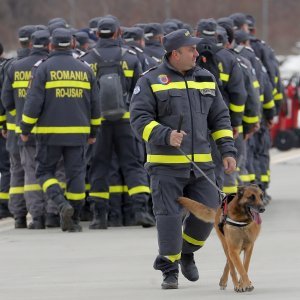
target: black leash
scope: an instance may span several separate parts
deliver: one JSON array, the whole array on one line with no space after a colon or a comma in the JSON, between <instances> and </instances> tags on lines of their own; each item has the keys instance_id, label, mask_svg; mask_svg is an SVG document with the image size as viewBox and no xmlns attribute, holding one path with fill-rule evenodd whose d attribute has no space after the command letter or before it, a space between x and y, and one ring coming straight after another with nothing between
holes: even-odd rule
<instances>
[{"instance_id":1,"label":"black leash","mask_svg":"<svg viewBox=\"0 0 300 300\"><path fill-rule=\"evenodd\" d=\"M180 147L177 147L178 151L188 159L192 164L207 180L210 184L214 186L214 187L222 196L222 197L226 195L215 183L215 182L212 181L197 165ZM177 132L180 133L183 120L183 114L180 114L179 122L178 123Z\"/></svg>"}]
</instances>

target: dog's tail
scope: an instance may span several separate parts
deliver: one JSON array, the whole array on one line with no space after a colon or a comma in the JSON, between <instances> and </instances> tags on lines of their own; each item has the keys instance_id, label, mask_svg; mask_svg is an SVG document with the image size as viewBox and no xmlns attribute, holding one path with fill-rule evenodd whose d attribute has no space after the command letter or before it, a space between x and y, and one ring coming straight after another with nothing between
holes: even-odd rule
<instances>
[{"instance_id":1,"label":"dog's tail","mask_svg":"<svg viewBox=\"0 0 300 300\"><path fill-rule=\"evenodd\" d=\"M213 209L207 206L195 201L185 197L178 197L178 202L190 212L203 221L209 223L213 223L215 219L216 211Z\"/></svg>"}]
</instances>

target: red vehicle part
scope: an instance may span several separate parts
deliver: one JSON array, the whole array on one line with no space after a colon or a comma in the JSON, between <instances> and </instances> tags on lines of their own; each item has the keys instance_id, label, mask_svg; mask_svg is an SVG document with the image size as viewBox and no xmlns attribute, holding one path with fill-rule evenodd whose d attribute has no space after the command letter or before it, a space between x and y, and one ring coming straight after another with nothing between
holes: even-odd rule
<instances>
[{"instance_id":1,"label":"red vehicle part","mask_svg":"<svg viewBox=\"0 0 300 300\"><path fill-rule=\"evenodd\" d=\"M274 123L271 130L271 136L273 143L275 147L282 151L286 151L294 147L299 147L299 140L298 118L299 104L300 86L299 82L300 78L299 76L292 77L285 90L286 96L286 100L283 104L279 113L279 116L274 119Z\"/></svg>"}]
</instances>

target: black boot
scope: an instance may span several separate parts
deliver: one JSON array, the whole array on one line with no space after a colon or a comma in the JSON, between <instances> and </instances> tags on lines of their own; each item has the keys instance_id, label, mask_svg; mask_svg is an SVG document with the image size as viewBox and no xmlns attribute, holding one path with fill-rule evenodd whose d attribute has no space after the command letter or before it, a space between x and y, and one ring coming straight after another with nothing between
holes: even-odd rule
<instances>
[{"instance_id":1,"label":"black boot","mask_svg":"<svg viewBox=\"0 0 300 300\"><path fill-rule=\"evenodd\" d=\"M45 224L47 228L56 228L60 227L60 216L57 214L51 213L47 213L46 215L46 219Z\"/></svg>"},{"instance_id":2,"label":"black boot","mask_svg":"<svg viewBox=\"0 0 300 300\"><path fill-rule=\"evenodd\" d=\"M73 223L72 227L67 231L71 232L82 232L82 228L80 224L81 215L81 211L83 204L83 202L81 201L71 201L71 204L74 209L74 213L72 217Z\"/></svg>"},{"instance_id":3,"label":"black boot","mask_svg":"<svg viewBox=\"0 0 300 300\"><path fill-rule=\"evenodd\" d=\"M189 253L185 254L183 253L182 252L180 261L181 271L185 278L186 278L190 281L196 281L199 279L199 275L198 270L195 264L194 257L194 253Z\"/></svg>"},{"instance_id":4,"label":"black boot","mask_svg":"<svg viewBox=\"0 0 300 300\"><path fill-rule=\"evenodd\" d=\"M74 209L65 198L62 194L59 194L55 197L51 199L57 204L60 215L60 224L62 231L66 231L71 229L73 225L73 222L72 217L74 213Z\"/></svg>"},{"instance_id":5,"label":"black boot","mask_svg":"<svg viewBox=\"0 0 300 300\"><path fill-rule=\"evenodd\" d=\"M93 219L90 225L89 224L89 229L107 229L108 225L108 212L107 205L103 205L103 203L95 202L91 204L93 216Z\"/></svg>"},{"instance_id":6,"label":"black boot","mask_svg":"<svg viewBox=\"0 0 300 300\"><path fill-rule=\"evenodd\" d=\"M108 227L121 227L123 225L122 214L119 214L110 212L108 218Z\"/></svg>"},{"instance_id":7,"label":"black boot","mask_svg":"<svg viewBox=\"0 0 300 300\"><path fill-rule=\"evenodd\" d=\"M168 271L170 272L163 273L163 281L161 285L162 289L178 289L178 271Z\"/></svg>"},{"instance_id":8,"label":"black boot","mask_svg":"<svg viewBox=\"0 0 300 300\"><path fill-rule=\"evenodd\" d=\"M134 220L136 224L137 225L139 226L140 225L145 228L152 227L156 225L154 217L147 211L136 211L134 215Z\"/></svg>"},{"instance_id":9,"label":"black boot","mask_svg":"<svg viewBox=\"0 0 300 300\"><path fill-rule=\"evenodd\" d=\"M38 217L33 217L33 218L32 222L28 225L28 229L45 229L45 218L44 216L40 216Z\"/></svg>"},{"instance_id":10,"label":"black boot","mask_svg":"<svg viewBox=\"0 0 300 300\"><path fill-rule=\"evenodd\" d=\"M9 210L8 207L7 203L0 203L0 219L10 217L12 217L12 215Z\"/></svg>"},{"instance_id":11,"label":"black boot","mask_svg":"<svg viewBox=\"0 0 300 300\"><path fill-rule=\"evenodd\" d=\"M26 216L22 216L24 217L15 217L15 227L16 229L27 228L27 223Z\"/></svg>"}]
</instances>

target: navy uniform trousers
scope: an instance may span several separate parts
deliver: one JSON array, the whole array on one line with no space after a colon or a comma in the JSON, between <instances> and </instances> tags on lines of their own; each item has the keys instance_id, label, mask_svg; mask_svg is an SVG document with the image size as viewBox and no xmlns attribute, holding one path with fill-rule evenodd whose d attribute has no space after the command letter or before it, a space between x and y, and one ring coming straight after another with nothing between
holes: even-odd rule
<instances>
[{"instance_id":1,"label":"navy uniform trousers","mask_svg":"<svg viewBox=\"0 0 300 300\"><path fill-rule=\"evenodd\" d=\"M154 216L155 214L158 234L159 254L154 263L154 268L163 272L168 272L172 270L178 270L178 262L182 253L191 253L200 249L205 243L213 227L213 224L204 222L189 213L186 216L182 223L183 208L177 201L178 197L185 196L190 198L203 204L216 209L220 203L220 199L218 191L210 184L204 176L196 177L192 171L189 178L176 177L168 175L152 174L150 176L153 206ZM215 182L215 173L211 170L205 173L211 180Z\"/></svg>"}]
</instances>

